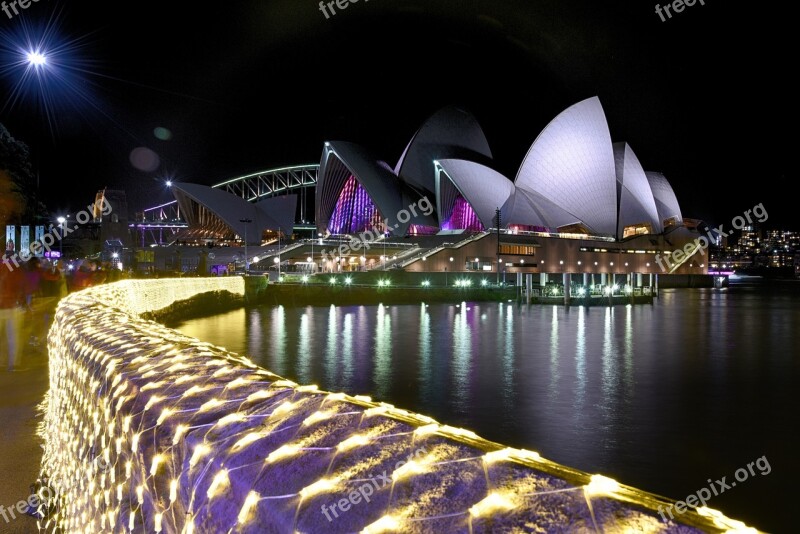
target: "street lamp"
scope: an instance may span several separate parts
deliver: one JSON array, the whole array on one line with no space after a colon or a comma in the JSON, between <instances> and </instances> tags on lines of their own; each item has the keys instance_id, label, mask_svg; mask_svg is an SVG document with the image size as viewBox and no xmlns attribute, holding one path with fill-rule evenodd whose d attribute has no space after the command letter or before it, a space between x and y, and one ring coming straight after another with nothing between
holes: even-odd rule
<instances>
[{"instance_id":1,"label":"street lamp","mask_svg":"<svg viewBox=\"0 0 800 534\"><path fill-rule=\"evenodd\" d=\"M63 238L64 234L63 230L66 219L62 216L57 218L61 232L60 231L59 248L59 258L63 263Z\"/></svg>"},{"instance_id":2,"label":"street lamp","mask_svg":"<svg viewBox=\"0 0 800 534\"><path fill-rule=\"evenodd\" d=\"M248 248L247 250L248 242L247 236L248 224L252 223L252 219L245 218L238 221L245 224L244 230L244 263L245 275L249 274L248 255Z\"/></svg>"}]
</instances>

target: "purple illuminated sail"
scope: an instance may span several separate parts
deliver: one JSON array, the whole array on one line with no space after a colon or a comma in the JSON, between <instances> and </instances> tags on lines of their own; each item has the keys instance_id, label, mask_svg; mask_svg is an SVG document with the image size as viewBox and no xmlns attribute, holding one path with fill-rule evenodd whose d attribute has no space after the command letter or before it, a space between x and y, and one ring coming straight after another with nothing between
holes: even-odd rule
<instances>
[{"instance_id":1,"label":"purple illuminated sail","mask_svg":"<svg viewBox=\"0 0 800 534\"><path fill-rule=\"evenodd\" d=\"M475 232L481 232L485 230L477 215L469 203L460 194L456 198L452 212L449 219L442 225L442 230L465 230Z\"/></svg>"},{"instance_id":2,"label":"purple illuminated sail","mask_svg":"<svg viewBox=\"0 0 800 534\"><path fill-rule=\"evenodd\" d=\"M346 182L338 199L327 229L333 234L356 234L378 225L381 221L381 216L377 208L364 187L351 175Z\"/></svg>"}]
</instances>

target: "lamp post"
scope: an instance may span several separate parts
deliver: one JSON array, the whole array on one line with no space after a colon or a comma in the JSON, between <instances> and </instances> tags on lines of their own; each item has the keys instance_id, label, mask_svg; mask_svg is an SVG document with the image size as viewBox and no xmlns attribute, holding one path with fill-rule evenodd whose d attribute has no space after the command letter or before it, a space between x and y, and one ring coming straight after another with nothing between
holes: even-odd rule
<instances>
[{"instance_id":1,"label":"lamp post","mask_svg":"<svg viewBox=\"0 0 800 534\"><path fill-rule=\"evenodd\" d=\"M243 218L245 219L240 219L240 223L245 223L244 240L244 265L245 275L249 275L248 254L248 241L247 236L248 224L252 223L252 219Z\"/></svg>"},{"instance_id":2,"label":"lamp post","mask_svg":"<svg viewBox=\"0 0 800 534\"><path fill-rule=\"evenodd\" d=\"M59 248L59 258L62 263L63 261L63 241L64 231L63 233L64 224L66 221L65 217L61 216L57 218L61 232L60 231Z\"/></svg>"},{"instance_id":3,"label":"lamp post","mask_svg":"<svg viewBox=\"0 0 800 534\"><path fill-rule=\"evenodd\" d=\"M497 236L497 248L496 252L497 258L497 283L499 286L500 280L500 267L501 251L500 238L501 230L500 232L501 222L501 212L499 206L496 210L496 214ZM504 272L504 282L505 280L505 270Z\"/></svg>"}]
</instances>

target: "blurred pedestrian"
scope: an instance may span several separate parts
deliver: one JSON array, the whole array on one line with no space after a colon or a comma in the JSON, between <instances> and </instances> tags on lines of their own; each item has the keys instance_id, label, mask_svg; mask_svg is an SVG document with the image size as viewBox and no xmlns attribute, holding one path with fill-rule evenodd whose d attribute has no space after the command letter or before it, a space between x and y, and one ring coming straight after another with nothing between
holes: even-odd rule
<instances>
[{"instance_id":1,"label":"blurred pedestrian","mask_svg":"<svg viewBox=\"0 0 800 534\"><path fill-rule=\"evenodd\" d=\"M25 307L20 339L31 347L32 351L38 353L43 346L39 337L45 332L41 303L43 303L44 270L39 257L33 257L26 262L23 274L25 281L24 287L25 299Z\"/></svg>"},{"instance_id":2,"label":"blurred pedestrian","mask_svg":"<svg viewBox=\"0 0 800 534\"><path fill-rule=\"evenodd\" d=\"M32 301L34 297L40 296L43 276L40 259L36 257L32 257L25 265L24 275L25 279L24 289L25 293L25 305L28 310L32 310Z\"/></svg>"},{"instance_id":3,"label":"blurred pedestrian","mask_svg":"<svg viewBox=\"0 0 800 534\"><path fill-rule=\"evenodd\" d=\"M75 270L72 279L72 286L71 291L75 291L87 288L92 286L94 281L93 279L97 268L95 263L91 261L85 261L78 266Z\"/></svg>"},{"instance_id":4,"label":"blurred pedestrian","mask_svg":"<svg viewBox=\"0 0 800 534\"><path fill-rule=\"evenodd\" d=\"M21 269L8 261L7 253L0 267L0 359L3 352L7 353L8 371L18 371L22 370L18 365L18 359L21 341L21 329L24 312L26 279Z\"/></svg>"}]
</instances>

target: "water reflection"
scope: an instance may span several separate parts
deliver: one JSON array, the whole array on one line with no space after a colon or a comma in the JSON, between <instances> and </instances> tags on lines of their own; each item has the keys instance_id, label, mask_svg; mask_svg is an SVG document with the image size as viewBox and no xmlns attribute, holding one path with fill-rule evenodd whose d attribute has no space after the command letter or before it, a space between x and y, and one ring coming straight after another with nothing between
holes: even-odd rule
<instances>
[{"instance_id":1,"label":"water reflection","mask_svg":"<svg viewBox=\"0 0 800 534\"><path fill-rule=\"evenodd\" d=\"M386 307L380 305L377 311L377 315L375 331L375 342L374 347L375 359L374 380L378 399L387 399L390 386L389 380L391 376L392 348L393 348L391 316Z\"/></svg>"},{"instance_id":2,"label":"water reflection","mask_svg":"<svg viewBox=\"0 0 800 534\"><path fill-rule=\"evenodd\" d=\"M677 498L696 490L699 476L721 476L755 458L766 454L774 465L784 465L761 484L753 482L717 498L718 507L730 502L748 508L768 484L780 484L800 468L796 454L800 441L785 432L799 380L800 291L788 295L782 290L766 296L749 291L662 291L662 298L652 306L583 309L489 304L285 308L267 307L190 321L179 328L188 334L248 355L259 364L300 383L314 383L327 390L363 394L473 430L490 439L535 450L559 462L594 472L603 472L637 486Z\"/></svg>"},{"instance_id":3,"label":"water reflection","mask_svg":"<svg viewBox=\"0 0 800 534\"><path fill-rule=\"evenodd\" d=\"M452 372L452 392L451 403L458 413L467 413L469 404L470 392L469 386L472 351L472 330L469 323L469 313L466 303L462 303L455 315L452 334L452 359L453 363Z\"/></svg>"},{"instance_id":4,"label":"water reflection","mask_svg":"<svg viewBox=\"0 0 800 534\"><path fill-rule=\"evenodd\" d=\"M312 353L311 341L314 336L312 329L311 310L306 311L308 312L303 312L300 318L300 324L298 332L297 357L298 364L297 371L298 382L308 384L313 382L311 369Z\"/></svg>"}]
</instances>

